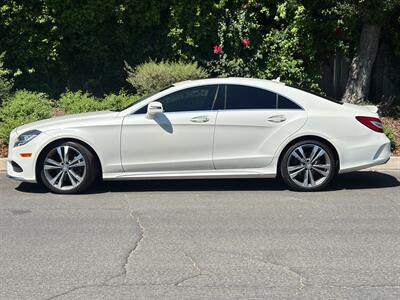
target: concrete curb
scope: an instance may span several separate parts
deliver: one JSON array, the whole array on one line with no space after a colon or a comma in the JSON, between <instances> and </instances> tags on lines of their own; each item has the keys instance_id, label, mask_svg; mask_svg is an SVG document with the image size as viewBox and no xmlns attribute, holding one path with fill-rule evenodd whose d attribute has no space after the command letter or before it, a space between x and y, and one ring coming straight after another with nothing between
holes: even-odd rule
<instances>
[{"instance_id":1,"label":"concrete curb","mask_svg":"<svg viewBox=\"0 0 400 300\"><path fill-rule=\"evenodd\" d=\"M0 158L0 172L2 171L6 171L7 167L7 158Z\"/></svg>"},{"instance_id":2,"label":"concrete curb","mask_svg":"<svg viewBox=\"0 0 400 300\"><path fill-rule=\"evenodd\" d=\"M368 170L381 171L392 171L396 170L400 171L400 156L392 156L389 161L385 164L383 165L379 165L368 169ZM6 171L7 167L7 158L0 158L0 172L5 171Z\"/></svg>"}]
</instances>

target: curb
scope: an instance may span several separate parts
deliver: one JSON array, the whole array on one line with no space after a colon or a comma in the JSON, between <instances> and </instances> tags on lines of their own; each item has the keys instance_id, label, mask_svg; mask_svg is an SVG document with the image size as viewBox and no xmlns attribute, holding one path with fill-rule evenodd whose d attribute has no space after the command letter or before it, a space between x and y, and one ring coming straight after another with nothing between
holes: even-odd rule
<instances>
[{"instance_id":1,"label":"curb","mask_svg":"<svg viewBox=\"0 0 400 300\"><path fill-rule=\"evenodd\" d=\"M394 170L400 171L400 156L392 156L388 162L386 164L382 165L375 166L367 169L367 170L382 171L396 171ZM0 158L0 172L2 172L6 171L7 167L7 158Z\"/></svg>"},{"instance_id":2,"label":"curb","mask_svg":"<svg viewBox=\"0 0 400 300\"><path fill-rule=\"evenodd\" d=\"M0 172L2 171L6 171L7 167L7 158L0 158Z\"/></svg>"}]
</instances>

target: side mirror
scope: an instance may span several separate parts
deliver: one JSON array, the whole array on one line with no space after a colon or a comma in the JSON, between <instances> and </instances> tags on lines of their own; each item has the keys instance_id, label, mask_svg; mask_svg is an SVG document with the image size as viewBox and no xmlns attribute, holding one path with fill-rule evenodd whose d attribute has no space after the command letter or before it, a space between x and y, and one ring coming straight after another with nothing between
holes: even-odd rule
<instances>
[{"instance_id":1,"label":"side mirror","mask_svg":"<svg viewBox=\"0 0 400 300\"><path fill-rule=\"evenodd\" d=\"M158 114L163 113L163 107L161 103L156 101L148 104L147 109L147 115L149 118L153 118L154 117Z\"/></svg>"}]
</instances>

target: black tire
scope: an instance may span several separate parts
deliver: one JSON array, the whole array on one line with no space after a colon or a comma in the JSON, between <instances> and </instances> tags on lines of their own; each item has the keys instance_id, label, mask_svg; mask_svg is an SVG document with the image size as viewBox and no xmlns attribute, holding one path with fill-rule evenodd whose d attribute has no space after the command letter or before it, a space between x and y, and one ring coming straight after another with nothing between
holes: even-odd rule
<instances>
[{"instance_id":1,"label":"black tire","mask_svg":"<svg viewBox=\"0 0 400 300\"><path fill-rule=\"evenodd\" d=\"M280 165L280 175L283 180L289 189L297 191L317 191L325 189L333 180L337 173L337 161L331 147L319 141L310 139L297 142L288 148L283 155ZM308 157L304 162L305 163L299 161L293 154L295 151L302 159L303 157L300 153L299 148L303 149L303 153L306 159L308 153L311 158L312 152L315 145L324 151L323 157L319 158L315 161L315 167ZM318 159L328 161L329 158L330 167L329 172L324 169L321 169L320 166L328 167L328 163L325 164L319 163ZM313 183L317 184L313 187L312 183L308 183L311 177L314 178L322 177ZM299 166L290 166L293 161L298 161ZM289 167L293 168L292 177L289 173ZM304 166L304 170L297 169L300 165ZM327 174L325 178L320 171ZM299 180L303 174L303 181ZM293 178L293 176L298 172L300 173ZM321 182L317 185L318 180ZM309 172L306 177L306 172ZM301 185L301 183L306 185Z\"/></svg>"},{"instance_id":2,"label":"black tire","mask_svg":"<svg viewBox=\"0 0 400 300\"><path fill-rule=\"evenodd\" d=\"M82 144L75 142L60 142L62 143L53 144L51 147L47 148L41 157L42 158L39 164L40 181L47 189L54 193L61 194L75 194L84 192L93 184L98 176L98 163L93 153ZM73 162L74 158L73 155L76 154L75 159L78 158L77 152L83 157L75 164L85 164L81 167L76 167L70 166L71 169L75 167L73 174L80 176L74 176L70 178L71 174L68 174L68 170L63 170L64 167L63 158L66 149L70 159L72 160L66 159L67 163ZM62 167L54 165L55 170L45 170L45 163L47 163L48 159L52 159L51 155L55 155L57 158L57 149L61 148L64 153L60 154L60 162L55 161L63 165ZM65 172L60 177L66 186L60 188L50 182L50 172L54 172L56 175L59 172ZM81 171L84 167L85 171ZM46 168L49 168L48 164Z\"/></svg>"}]
</instances>

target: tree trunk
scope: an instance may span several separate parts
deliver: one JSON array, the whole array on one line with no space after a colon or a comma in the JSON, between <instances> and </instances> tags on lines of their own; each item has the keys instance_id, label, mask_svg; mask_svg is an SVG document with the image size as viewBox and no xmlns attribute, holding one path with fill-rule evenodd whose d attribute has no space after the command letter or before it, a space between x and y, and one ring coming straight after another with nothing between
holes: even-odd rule
<instances>
[{"instance_id":1,"label":"tree trunk","mask_svg":"<svg viewBox=\"0 0 400 300\"><path fill-rule=\"evenodd\" d=\"M357 52L354 57L351 64L348 78L344 94L342 98L343 101L351 103L361 103L367 98L370 86L371 72L378 50L381 28L379 25L370 25L364 24L362 30Z\"/></svg>"}]
</instances>

